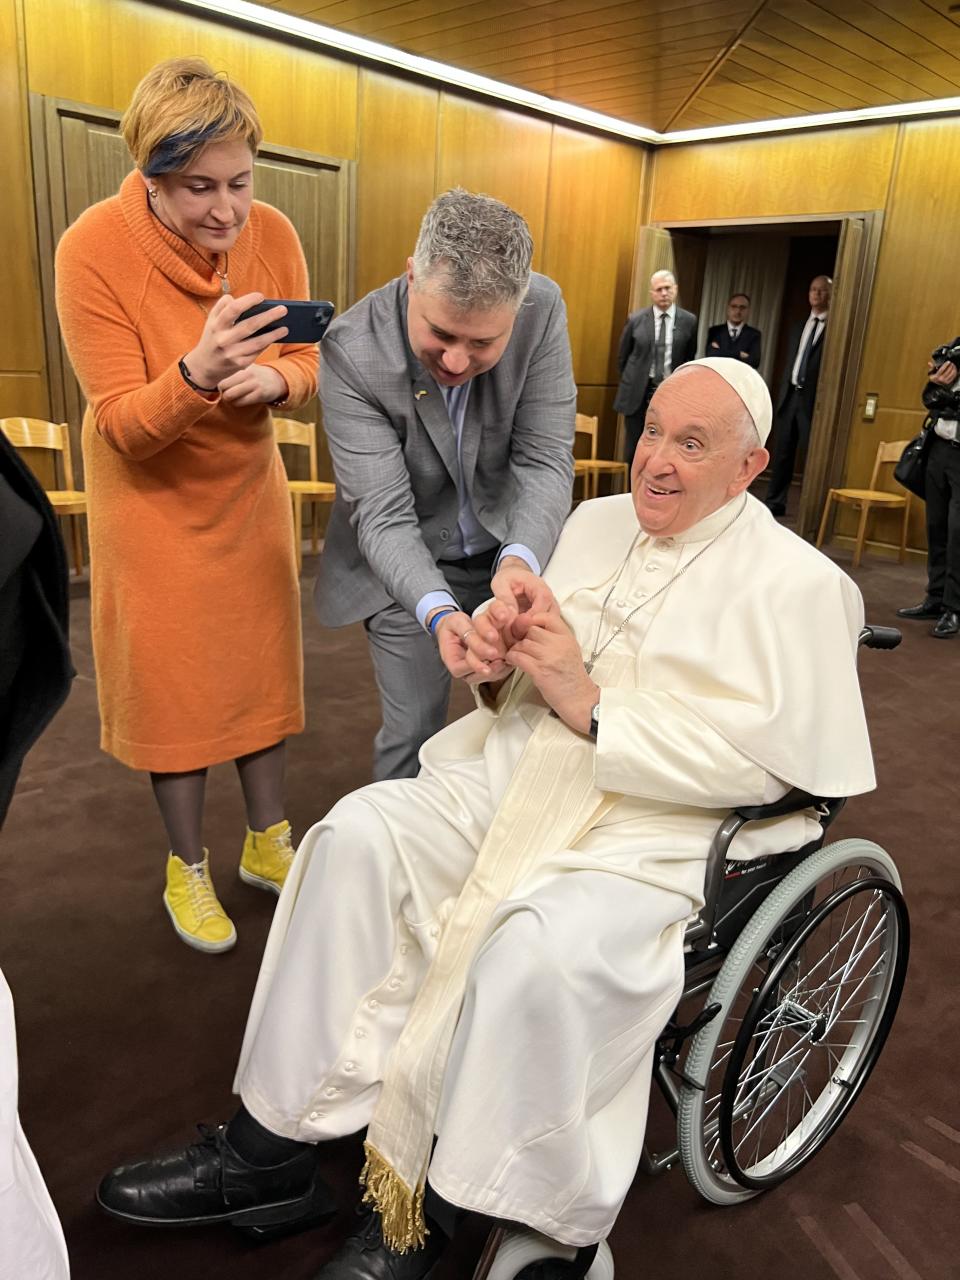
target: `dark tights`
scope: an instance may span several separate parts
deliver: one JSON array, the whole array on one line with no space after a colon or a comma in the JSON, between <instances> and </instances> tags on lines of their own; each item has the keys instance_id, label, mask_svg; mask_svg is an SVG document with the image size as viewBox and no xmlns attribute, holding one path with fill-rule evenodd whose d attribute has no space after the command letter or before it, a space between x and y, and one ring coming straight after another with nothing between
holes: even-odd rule
<instances>
[{"instance_id":1,"label":"dark tights","mask_svg":"<svg viewBox=\"0 0 960 1280\"><path fill-rule=\"evenodd\" d=\"M168 838L169 848L188 864L200 862L203 857L202 823L207 769L176 773L151 773L151 782ZM282 741L271 747L240 757L235 761L244 797L248 825L252 830L262 831L284 818L283 786L286 744Z\"/></svg>"}]
</instances>

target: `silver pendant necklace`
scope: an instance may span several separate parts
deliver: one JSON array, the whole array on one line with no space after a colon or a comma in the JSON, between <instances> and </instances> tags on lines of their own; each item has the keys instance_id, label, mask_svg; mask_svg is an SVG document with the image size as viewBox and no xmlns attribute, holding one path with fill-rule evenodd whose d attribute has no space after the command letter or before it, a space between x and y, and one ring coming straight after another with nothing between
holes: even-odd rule
<instances>
[{"instance_id":1,"label":"silver pendant necklace","mask_svg":"<svg viewBox=\"0 0 960 1280\"><path fill-rule=\"evenodd\" d=\"M600 638L608 604L618 585L642 532L638 530L614 580L603 601L593 649L589 660L584 664L586 672L590 674L598 658L623 631L635 614L644 608L665 591L687 572L690 567L723 536L741 516L746 506L746 498L741 507L728 523L708 542L675 574L664 584L633 609L611 633L609 637L600 645Z\"/></svg>"}]
</instances>

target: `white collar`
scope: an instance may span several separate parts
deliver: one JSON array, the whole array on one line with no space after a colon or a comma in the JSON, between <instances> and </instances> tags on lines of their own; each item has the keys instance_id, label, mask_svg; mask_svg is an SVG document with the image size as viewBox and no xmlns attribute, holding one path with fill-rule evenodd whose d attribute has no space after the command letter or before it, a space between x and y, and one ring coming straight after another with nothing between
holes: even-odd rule
<instances>
[{"instance_id":1,"label":"white collar","mask_svg":"<svg viewBox=\"0 0 960 1280\"><path fill-rule=\"evenodd\" d=\"M716 536L739 512L746 504L747 498L745 493L736 496L718 509L683 531L661 537L641 533L637 546L646 546L652 542L663 547L667 547L689 543L707 541Z\"/></svg>"},{"instance_id":2,"label":"white collar","mask_svg":"<svg viewBox=\"0 0 960 1280\"><path fill-rule=\"evenodd\" d=\"M655 305L651 303L651 308L655 320L661 315L665 315L675 320L676 312L676 304L674 301L666 311L663 311Z\"/></svg>"}]
</instances>

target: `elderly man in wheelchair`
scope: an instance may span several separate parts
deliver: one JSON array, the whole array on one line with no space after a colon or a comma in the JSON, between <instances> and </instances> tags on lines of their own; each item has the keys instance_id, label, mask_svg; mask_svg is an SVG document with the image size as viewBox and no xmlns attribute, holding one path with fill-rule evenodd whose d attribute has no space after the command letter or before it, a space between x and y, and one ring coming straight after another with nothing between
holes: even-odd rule
<instances>
[{"instance_id":1,"label":"elderly man in wheelchair","mask_svg":"<svg viewBox=\"0 0 960 1280\"><path fill-rule=\"evenodd\" d=\"M700 1191L721 1204L753 1195L797 1169L833 1131L868 1075L894 1011L906 955L906 924L895 869L884 851L861 840L820 847L841 799L873 788L875 778L855 667L863 606L856 586L826 558L782 527L745 491L766 464L771 401L759 374L716 357L681 366L654 394L632 468L631 493L582 504L567 523L544 578L518 582L516 601L495 601L456 636L443 628L446 664L476 687L477 709L424 745L418 779L377 783L341 800L304 838L276 911L234 1083L243 1103L235 1117L182 1151L121 1166L103 1179L97 1199L111 1215L140 1224L228 1223L264 1238L329 1216L333 1200L322 1176L326 1142L367 1127L358 1225L316 1280L420 1280L436 1271L463 1210L490 1217L493 1229L477 1273L500 1280L571 1280L613 1276L606 1239L637 1170L681 1161ZM652 1157L642 1146L652 1073L678 1113L679 1149Z\"/></svg>"}]
</instances>

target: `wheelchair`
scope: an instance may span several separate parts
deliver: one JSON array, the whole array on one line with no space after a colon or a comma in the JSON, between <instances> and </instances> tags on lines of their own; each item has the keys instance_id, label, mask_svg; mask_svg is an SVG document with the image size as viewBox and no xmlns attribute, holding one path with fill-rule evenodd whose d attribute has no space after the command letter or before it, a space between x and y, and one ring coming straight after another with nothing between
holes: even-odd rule
<instances>
[{"instance_id":1,"label":"wheelchair","mask_svg":"<svg viewBox=\"0 0 960 1280\"><path fill-rule=\"evenodd\" d=\"M639 1168L656 1175L679 1161L690 1181L705 1199L717 1205L737 1204L778 1185L805 1165L834 1133L862 1090L880 1054L897 1012L909 955L909 918L893 858L873 842L855 838L824 844L825 836L845 802L792 790L774 804L736 809L719 825L708 854L703 909L685 930L685 982L682 998L656 1045L654 1078L677 1120L677 1143L672 1149L654 1154L645 1142ZM502 1225L491 1231L472 1280L517 1280L538 1274L536 1263L554 1257L569 1261L572 1275L592 1280L614 1280L614 1261L607 1242L599 1244L587 1271L571 1266L577 1253L528 1229ZM820 837L795 852L737 862L730 848L743 825L815 808L822 827ZM902 637L896 628L869 626L860 631L859 644L876 649L895 649Z\"/></svg>"}]
</instances>

